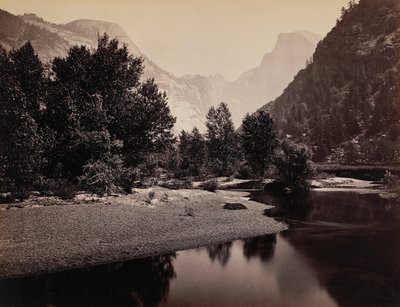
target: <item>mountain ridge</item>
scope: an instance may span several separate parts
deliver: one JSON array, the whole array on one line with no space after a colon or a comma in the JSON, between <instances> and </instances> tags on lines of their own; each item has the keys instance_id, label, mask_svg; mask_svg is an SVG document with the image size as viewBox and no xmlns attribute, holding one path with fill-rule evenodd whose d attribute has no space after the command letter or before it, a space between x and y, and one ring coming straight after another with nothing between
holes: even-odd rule
<instances>
[{"instance_id":1,"label":"mountain ridge","mask_svg":"<svg viewBox=\"0 0 400 307\"><path fill-rule=\"evenodd\" d=\"M291 136L293 140L307 144L313 151L314 159L318 161L377 162L400 161L400 73L400 3L396 0L361 0L358 4L350 6L343 14L338 23L317 46L313 59L306 68L300 71L279 97L261 108L271 114L275 120L281 137Z\"/></svg>"},{"instance_id":2,"label":"mountain ridge","mask_svg":"<svg viewBox=\"0 0 400 307\"><path fill-rule=\"evenodd\" d=\"M277 38L276 43L272 50L264 55L258 66L244 73L236 80L229 84L225 90L221 99L230 106L235 124L239 126L244 115L252 110L257 110L265 103L275 98L282 93L284 89L294 77L297 72L304 67L308 58L310 58L315 49L317 42L323 37L316 34L304 31L297 31L288 33L280 33Z\"/></svg>"},{"instance_id":3,"label":"mountain ridge","mask_svg":"<svg viewBox=\"0 0 400 307\"><path fill-rule=\"evenodd\" d=\"M43 62L50 62L53 58L66 56L68 49L75 45L84 45L89 48L97 48L97 35L106 32L112 38L118 38L120 43L125 43L132 54L143 58L145 67L142 79L154 78L161 90L167 92L171 113L178 119L175 128L176 133L182 130L190 130L196 125L201 132L205 132L205 122L208 109L223 101L227 102L231 110L236 126L240 125L242 117L248 112L254 112L266 101L271 99L265 91L263 82L253 84L259 93L249 104L248 97L248 91L253 91L252 87L244 86L245 90L241 93L241 87L237 86L249 71L243 74L234 82L229 81L219 74L207 76L193 75L175 76L159 66L146 56L134 43L121 26L116 23L98 20L80 19L63 24L57 24L46 21L42 18L32 13L16 16L0 9L0 43L8 49L18 48L29 39ZM296 58L297 64L289 71L289 76L285 76L278 86L274 83L275 88L273 94L278 95L280 90L284 88L290 80L291 76L301 68L304 64L309 52L301 52L300 56L292 53L291 58ZM296 32L279 34L275 48L280 44L279 38L287 36L302 37L306 42L315 39L318 35L304 31L294 31ZM260 72L255 77L264 80L263 74L268 74L268 69ZM227 93L233 88L233 101ZM270 52L267 53L260 62L260 67ZM315 48L315 43L310 42L310 49ZM277 71L272 73L278 75ZM13 29L9 29L12 24ZM286 44L291 44L289 40Z\"/></svg>"}]
</instances>

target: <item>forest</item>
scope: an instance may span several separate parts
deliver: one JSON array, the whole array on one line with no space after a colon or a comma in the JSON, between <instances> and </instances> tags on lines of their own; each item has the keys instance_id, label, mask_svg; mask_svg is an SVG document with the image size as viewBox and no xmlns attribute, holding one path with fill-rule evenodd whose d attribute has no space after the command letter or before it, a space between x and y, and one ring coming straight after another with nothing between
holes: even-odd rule
<instances>
[{"instance_id":1,"label":"forest","mask_svg":"<svg viewBox=\"0 0 400 307\"><path fill-rule=\"evenodd\" d=\"M38 191L45 195L54 195L64 198L73 198L78 189L101 195L121 192L130 193L135 184L142 184L144 179L162 173L169 177L191 181L195 178L206 179L221 176L244 178L262 177L268 172L282 179L291 190L306 186L306 179L312 172L306 147L278 140L274 122L268 113L262 112L246 116L238 130L234 127L228 106L224 103L209 109L206 122L207 131L202 135L196 127L190 132L182 131L177 138L173 132L175 119L170 113L167 94L160 91L153 79L141 80L143 69L143 59L130 56L126 45L120 46L117 39L111 39L105 34L98 37L98 48L91 50L84 46L72 47L65 58L56 58L49 64L43 64L39 59L30 42L11 52L0 49L0 192L10 192L9 200L21 200L28 197L31 191Z\"/></svg>"}]
</instances>

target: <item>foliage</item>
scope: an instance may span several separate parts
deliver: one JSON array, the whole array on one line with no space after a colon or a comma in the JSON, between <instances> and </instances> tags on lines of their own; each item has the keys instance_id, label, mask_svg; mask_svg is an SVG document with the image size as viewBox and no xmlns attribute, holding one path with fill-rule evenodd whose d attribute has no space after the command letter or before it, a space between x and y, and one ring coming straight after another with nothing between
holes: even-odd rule
<instances>
[{"instance_id":1,"label":"foliage","mask_svg":"<svg viewBox=\"0 0 400 307\"><path fill-rule=\"evenodd\" d=\"M77 191L76 186L69 181L64 179L57 179L47 178L40 176L35 183L35 187L42 195L47 196L51 196L53 195L65 200L68 199L73 199L75 196Z\"/></svg>"},{"instance_id":2,"label":"foliage","mask_svg":"<svg viewBox=\"0 0 400 307\"><path fill-rule=\"evenodd\" d=\"M241 143L245 157L252 170L255 175L262 176L273 158L274 152L278 143L276 138L275 127L273 120L267 112L261 111L252 115L247 114L242 123L240 138L241 136Z\"/></svg>"},{"instance_id":3,"label":"foliage","mask_svg":"<svg viewBox=\"0 0 400 307\"><path fill-rule=\"evenodd\" d=\"M22 79L17 70L14 62L4 49L0 48L0 175L7 180L2 181L9 186L3 188L15 193L29 189L36 176L42 161L42 141L39 128L29 107L28 94L21 88ZM19 59L19 54L15 53L13 55L15 59ZM28 66L29 59L27 59Z\"/></svg>"},{"instance_id":4,"label":"foliage","mask_svg":"<svg viewBox=\"0 0 400 307\"><path fill-rule=\"evenodd\" d=\"M191 179L189 178L185 180L171 179L173 180L164 181L159 183L159 186L162 187L169 189L175 190L184 189L192 189L193 185L193 183Z\"/></svg>"},{"instance_id":5,"label":"foliage","mask_svg":"<svg viewBox=\"0 0 400 307\"><path fill-rule=\"evenodd\" d=\"M184 208L184 214L182 215L187 216L193 217L195 216L194 211L195 210L191 207L187 205L185 205Z\"/></svg>"},{"instance_id":6,"label":"foliage","mask_svg":"<svg viewBox=\"0 0 400 307\"><path fill-rule=\"evenodd\" d=\"M234 175L236 178L243 179L249 179L252 177L253 171L252 173L252 168L245 162L241 162L238 167Z\"/></svg>"},{"instance_id":7,"label":"foliage","mask_svg":"<svg viewBox=\"0 0 400 307\"><path fill-rule=\"evenodd\" d=\"M47 125L57 133L57 141L49 154L49 169L60 162L63 166L64 176L75 178L82 174L83 165L90 160L99 160L105 155L120 154L125 165L136 166L151 154L162 151L171 145L174 140L171 130L175 120L170 114L165 93L160 93L158 87L153 80L146 80L142 84L139 80L143 70L142 59L133 57L129 54L126 46L119 47L117 39L111 40L106 34L98 38L98 48L92 51L84 47L74 47L70 49L66 58L56 58L53 62L53 75L50 81L47 100L48 104L44 115Z\"/></svg>"},{"instance_id":8,"label":"foliage","mask_svg":"<svg viewBox=\"0 0 400 307\"><path fill-rule=\"evenodd\" d=\"M311 177L313 171L309 159L309 155L306 148L289 142L284 140L281 145L274 162L274 164L277 169L279 177L282 181L290 190L295 192L298 191L303 190L308 188L308 184L306 180Z\"/></svg>"},{"instance_id":9,"label":"foliage","mask_svg":"<svg viewBox=\"0 0 400 307\"><path fill-rule=\"evenodd\" d=\"M313 64L300 71L281 96L262 108L271 113L277 125L277 131L281 139L289 137L295 141L309 145L313 153L313 160L317 162L332 160L332 154L335 154L336 161L341 162L343 157L350 162L354 156L359 162L397 162L399 149L395 141L398 132L396 127L400 121L399 79L397 55L395 50L398 46L398 42L393 42L393 48L389 51L385 49L388 40L395 35L398 28L399 5L397 0L386 1L350 1L347 9L343 9L343 15L337 26L330 31L325 39L319 43L313 56ZM371 66L365 71L363 63L375 61L377 65ZM379 139L388 145L379 146L375 143ZM372 155L364 154L363 146L370 150ZM344 154L337 154L338 150L344 151ZM373 147L382 153L374 152ZM348 156L345 152L350 149ZM370 44L373 40L377 44Z\"/></svg>"},{"instance_id":10,"label":"foliage","mask_svg":"<svg viewBox=\"0 0 400 307\"><path fill-rule=\"evenodd\" d=\"M116 39L110 40L107 34L98 37L98 48L90 50L84 46L72 47L65 58L55 58L47 75L30 42L18 49L8 53L0 47L0 163L1 189L13 192L31 189L38 176L44 176L53 180L53 195L58 190L66 197L72 186L61 180L75 181L80 175L87 188L98 194L108 194L121 188L127 192L131 192L133 179L137 175L128 167L135 167L143 162L149 163L153 157L171 147L175 140L172 131L175 120L170 114L166 94L160 92L153 79L140 81L143 70L143 59L131 57L125 44L121 47ZM57 189L56 182L61 183ZM157 165L157 159L152 162Z\"/></svg>"},{"instance_id":11,"label":"foliage","mask_svg":"<svg viewBox=\"0 0 400 307\"><path fill-rule=\"evenodd\" d=\"M177 150L178 157L178 161L179 177L197 176L201 175L202 172L204 172L204 167L206 160L206 146L204 138L200 133L197 128L193 128L192 132L190 133L182 131L179 138L179 142Z\"/></svg>"},{"instance_id":12,"label":"foliage","mask_svg":"<svg viewBox=\"0 0 400 307\"><path fill-rule=\"evenodd\" d=\"M106 195L110 195L121 191L121 183L123 179L123 175L129 172L123 167L123 162L120 156L116 155L106 156L98 160L91 160L87 162L83 168L84 173L80 178L80 182L86 190L101 197L106 194Z\"/></svg>"},{"instance_id":13,"label":"foliage","mask_svg":"<svg viewBox=\"0 0 400 307\"><path fill-rule=\"evenodd\" d=\"M215 192L217 190L218 186L218 181L216 179L212 179L207 181L206 181L201 184L201 188L204 190L211 192Z\"/></svg>"},{"instance_id":14,"label":"foliage","mask_svg":"<svg viewBox=\"0 0 400 307\"><path fill-rule=\"evenodd\" d=\"M389 171L387 171L386 170L385 175L382 179L382 184L385 185L386 188L391 189L399 189L400 185L400 180L399 176L393 174Z\"/></svg>"},{"instance_id":15,"label":"foliage","mask_svg":"<svg viewBox=\"0 0 400 307\"><path fill-rule=\"evenodd\" d=\"M206 136L208 159L208 164L212 173L217 176L229 176L234 172L235 164L237 160L239 149L237 145L238 144L238 140L231 117L231 114L226 103L221 103L217 108L211 107L207 115L207 120L206 124L207 130Z\"/></svg>"}]
</instances>

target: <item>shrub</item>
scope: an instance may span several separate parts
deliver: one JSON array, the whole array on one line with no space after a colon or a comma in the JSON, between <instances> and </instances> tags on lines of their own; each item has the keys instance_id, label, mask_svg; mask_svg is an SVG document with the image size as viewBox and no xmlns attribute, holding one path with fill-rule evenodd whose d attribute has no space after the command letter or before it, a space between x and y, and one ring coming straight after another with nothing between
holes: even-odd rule
<instances>
[{"instance_id":1,"label":"shrub","mask_svg":"<svg viewBox=\"0 0 400 307\"><path fill-rule=\"evenodd\" d=\"M29 198L31 192L25 189L20 189L16 191L13 191L11 194L10 200L13 201L17 200L16 199L20 201L24 200Z\"/></svg>"},{"instance_id":2,"label":"shrub","mask_svg":"<svg viewBox=\"0 0 400 307\"><path fill-rule=\"evenodd\" d=\"M399 188L400 184L400 179L397 175L393 175L390 171L386 171L385 174L385 175L382 179L382 184L386 186L386 187L390 189Z\"/></svg>"},{"instance_id":3,"label":"shrub","mask_svg":"<svg viewBox=\"0 0 400 307\"><path fill-rule=\"evenodd\" d=\"M83 170L84 174L79 178L81 183L86 190L101 197L105 194L108 195L122 191L121 183L123 175L128 171L123 167L123 163L121 158L117 155L112 156L106 156L98 160L90 160L84 165Z\"/></svg>"},{"instance_id":4,"label":"shrub","mask_svg":"<svg viewBox=\"0 0 400 307\"><path fill-rule=\"evenodd\" d=\"M276 166L280 180L293 192L304 190L308 189L308 184L306 180L311 177L313 172L309 158L308 150L304 147L291 143L285 140L281 145L280 151L276 155L274 165Z\"/></svg>"},{"instance_id":5,"label":"shrub","mask_svg":"<svg viewBox=\"0 0 400 307\"><path fill-rule=\"evenodd\" d=\"M66 180L58 180L57 183L56 187L54 191L54 195L64 200L73 199L76 195L77 189L76 191L76 186L74 185L70 182Z\"/></svg>"},{"instance_id":6,"label":"shrub","mask_svg":"<svg viewBox=\"0 0 400 307\"><path fill-rule=\"evenodd\" d=\"M48 196L53 196L53 195L65 200L68 199L73 199L75 196L77 191L76 186L69 181L64 179L51 179L44 177L39 177L35 184L35 188L39 191L41 195Z\"/></svg>"},{"instance_id":7,"label":"shrub","mask_svg":"<svg viewBox=\"0 0 400 307\"><path fill-rule=\"evenodd\" d=\"M239 179L250 179L252 176L252 170L250 166L246 163L241 163L238 168L236 172L235 173L235 177Z\"/></svg>"},{"instance_id":8,"label":"shrub","mask_svg":"<svg viewBox=\"0 0 400 307\"><path fill-rule=\"evenodd\" d=\"M121 173L117 181L117 185L121 188L123 192L127 194L131 194L134 186L134 182L135 180L138 176L137 171L130 168L122 168Z\"/></svg>"},{"instance_id":9,"label":"shrub","mask_svg":"<svg viewBox=\"0 0 400 307\"><path fill-rule=\"evenodd\" d=\"M218 183L216 179L211 179L201 184L202 189L206 190L210 192L214 192L216 191L218 187Z\"/></svg>"},{"instance_id":10,"label":"shrub","mask_svg":"<svg viewBox=\"0 0 400 307\"><path fill-rule=\"evenodd\" d=\"M155 196L155 192L153 191L149 191L148 196L149 200L152 200Z\"/></svg>"},{"instance_id":11,"label":"shrub","mask_svg":"<svg viewBox=\"0 0 400 307\"><path fill-rule=\"evenodd\" d=\"M174 179L167 181L166 181L159 183L159 186L169 189L175 190L184 189L191 189L193 186L192 180L189 178L185 180L180 180Z\"/></svg>"},{"instance_id":12,"label":"shrub","mask_svg":"<svg viewBox=\"0 0 400 307\"><path fill-rule=\"evenodd\" d=\"M193 208L189 207L191 206L185 205L184 208L184 214L182 215L187 216L194 217L194 212Z\"/></svg>"}]
</instances>

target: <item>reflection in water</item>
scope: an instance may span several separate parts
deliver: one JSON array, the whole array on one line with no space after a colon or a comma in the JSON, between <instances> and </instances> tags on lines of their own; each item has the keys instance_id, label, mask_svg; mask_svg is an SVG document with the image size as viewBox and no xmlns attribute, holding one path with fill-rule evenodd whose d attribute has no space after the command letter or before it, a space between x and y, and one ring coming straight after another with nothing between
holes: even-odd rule
<instances>
[{"instance_id":1,"label":"reflection in water","mask_svg":"<svg viewBox=\"0 0 400 307\"><path fill-rule=\"evenodd\" d=\"M148 258L143 260L112 264L98 267L51 274L30 278L4 281L0 281L0 305L9 307L18 306L156 306L167 298L170 282L176 275L172 264L175 254L161 256Z\"/></svg>"},{"instance_id":2,"label":"reflection in water","mask_svg":"<svg viewBox=\"0 0 400 307\"><path fill-rule=\"evenodd\" d=\"M355 193L325 192L312 192L308 197L301 199L296 208L297 201L288 196L279 199L269 194L254 194L252 198L269 204L273 203L278 206L267 214L271 216L275 216L282 220L289 221L291 225L290 230L282 233L282 238L308 259L320 282L329 292L341 306L400 306L400 204L392 201L385 200L376 195L360 195Z\"/></svg>"},{"instance_id":3,"label":"reflection in water","mask_svg":"<svg viewBox=\"0 0 400 307\"><path fill-rule=\"evenodd\" d=\"M214 245L206 247L208 254L208 255L212 262L216 260L218 260L221 265L224 266L228 263L231 253L232 242L216 245Z\"/></svg>"},{"instance_id":4,"label":"reflection in water","mask_svg":"<svg viewBox=\"0 0 400 307\"><path fill-rule=\"evenodd\" d=\"M17 280L0 281L0 306L196 306L363 306L400 306L400 205L382 199L375 195L362 195L347 193L311 191L309 195L295 199L285 196L278 197L268 194L254 193L253 199L278 206L267 213L290 223L290 229L277 235L267 235L262 237L180 252L170 255L123 263Z\"/></svg>"},{"instance_id":5,"label":"reflection in water","mask_svg":"<svg viewBox=\"0 0 400 307\"><path fill-rule=\"evenodd\" d=\"M267 261L273 257L275 249L276 241L276 234L272 234L261 237L244 240L243 253L246 258L249 259L253 257L258 257L264 261Z\"/></svg>"},{"instance_id":6,"label":"reflection in water","mask_svg":"<svg viewBox=\"0 0 400 307\"><path fill-rule=\"evenodd\" d=\"M300 197L296 196L286 195L279 196L271 194L255 192L252 196L253 200L261 202L275 206L275 208L265 211L265 215L271 216L290 223L295 222L331 225L336 227L353 226L364 226L381 225L389 223L396 224L399 220L399 205L392 201L386 200L375 194L360 194L348 192L322 192L314 191Z\"/></svg>"}]
</instances>

